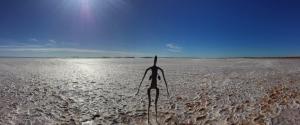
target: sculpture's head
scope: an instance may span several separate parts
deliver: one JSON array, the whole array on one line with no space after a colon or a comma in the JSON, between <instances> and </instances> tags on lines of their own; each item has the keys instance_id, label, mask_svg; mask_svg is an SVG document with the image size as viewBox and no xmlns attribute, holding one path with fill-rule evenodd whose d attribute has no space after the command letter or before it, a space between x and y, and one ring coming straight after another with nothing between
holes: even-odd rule
<instances>
[{"instance_id":1,"label":"sculpture's head","mask_svg":"<svg viewBox=\"0 0 300 125\"><path fill-rule=\"evenodd\" d=\"M157 56L155 56L154 59L154 66L156 66L157 60Z\"/></svg>"}]
</instances>

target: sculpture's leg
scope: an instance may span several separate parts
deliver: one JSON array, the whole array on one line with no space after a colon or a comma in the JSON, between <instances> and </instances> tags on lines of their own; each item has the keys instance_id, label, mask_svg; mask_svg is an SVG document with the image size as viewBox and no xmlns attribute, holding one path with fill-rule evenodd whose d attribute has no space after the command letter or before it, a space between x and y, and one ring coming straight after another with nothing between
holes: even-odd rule
<instances>
[{"instance_id":1,"label":"sculpture's leg","mask_svg":"<svg viewBox=\"0 0 300 125\"><path fill-rule=\"evenodd\" d=\"M156 118L156 122L157 120L157 103L159 96L159 90L160 89L156 88L156 95L155 104Z\"/></svg>"},{"instance_id":2,"label":"sculpture's leg","mask_svg":"<svg viewBox=\"0 0 300 125\"><path fill-rule=\"evenodd\" d=\"M151 89L150 87L147 91L149 103L148 106L148 125L150 122L149 118L150 120L149 113L149 112L151 104L151 95L150 91L151 93Z\"/></svg>"}]
</instances>

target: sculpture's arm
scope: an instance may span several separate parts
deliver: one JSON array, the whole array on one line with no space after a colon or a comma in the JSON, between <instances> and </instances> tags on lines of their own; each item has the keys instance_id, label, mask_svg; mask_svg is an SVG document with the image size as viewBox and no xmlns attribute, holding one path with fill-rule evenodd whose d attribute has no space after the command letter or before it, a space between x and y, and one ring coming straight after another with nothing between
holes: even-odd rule
<instances>
[{"instance_id":1,"label":"sculpture's arm","mask_svg":"<svg viewBox=\"0 0 300 125\"><path fill-rule=\"evenodd\" d=\"M168 97L169 95L168 86L166 81L163 69L162 70L159 66L159 70L162 72L163 78L167 89Z\"/></svg>"},{"instance_id":2,"label":"sculpture's arm","mask_svg":"<svg viewBox=\"0 0 300 125\"><path fill-rule=\"evenodd\" d=\"M140 87L147 73L150 68L147 68L142 79L142 81L141 81L137 92L136 95L138 95Z\"/></svg>"}]
</instances>

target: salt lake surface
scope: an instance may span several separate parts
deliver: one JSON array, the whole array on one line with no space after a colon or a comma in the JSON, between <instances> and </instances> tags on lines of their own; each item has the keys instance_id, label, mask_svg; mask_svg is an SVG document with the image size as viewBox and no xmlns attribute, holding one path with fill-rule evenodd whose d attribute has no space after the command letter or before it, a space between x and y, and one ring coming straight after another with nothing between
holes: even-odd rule
<instances>
[{"instance_id":1,"label":"salt lake surface","mask_svg":"<svg viewBox=\"0 0 300 125\"><path fill-rule=\"evenodd\" d=\"M147 109L148 101L146 92L149 85L149 73L146 77L138 96L134 96L146 68L153 65L153 59L141 59L137 58L129 59L67 59L51 58L47 59L35 58L0 58L0 124L33 124L37 125L48 124L84 124L88 125L99 124L147 124ZM152 104L150 119L152 124L212 124L218 125L223 124L276 124L288 125L300 123L300 59L158 59L158 65L165 70L166 79L169 85L170 97L168 98L165 86L163 82L159 80L160 95L158 103L158 123L155 120L154 104ZM153 97L155 97L155 91L152 91Z\"/></svg>"}]
</instances>

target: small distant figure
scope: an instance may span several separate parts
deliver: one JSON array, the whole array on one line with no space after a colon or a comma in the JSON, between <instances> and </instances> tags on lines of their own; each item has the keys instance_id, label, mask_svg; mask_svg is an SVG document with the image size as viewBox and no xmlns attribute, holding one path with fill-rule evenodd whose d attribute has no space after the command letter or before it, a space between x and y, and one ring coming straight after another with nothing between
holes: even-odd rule
<instances>
[{"instance_id":1,"label":"small distant figure","mask_svg":"<svg viewBox=\"0 0 300 125\"><path fill-rule=\"evenodd\" d=\"M155 56L154 61L154 65L151 67L147 68L145 72L141 82L140 84L137 92L136 95L138 95L140 87L148 71L151 69L152 73L150 77L149 76L149 80L152 80L151 83L150 89L149 87L147 91L149 103L148 108L148 123L150 122L149 117L149 112L151 104L151 94L150 96L151 89L156 89L155 107L156 115L156 123L157 121L157 103L159 95L159 89L157 87L157 79L161 80L161 78L158 73L158 70L160 70L163 76L164 81L167 89L167 93L169 97L169 93L167 84L164 73L163 69L159 68L161 67L156 66L157 60L157 56Z\"/></svg>"}]
</instances>

